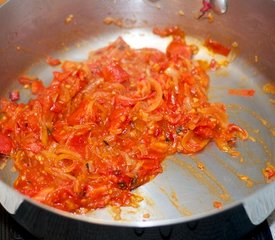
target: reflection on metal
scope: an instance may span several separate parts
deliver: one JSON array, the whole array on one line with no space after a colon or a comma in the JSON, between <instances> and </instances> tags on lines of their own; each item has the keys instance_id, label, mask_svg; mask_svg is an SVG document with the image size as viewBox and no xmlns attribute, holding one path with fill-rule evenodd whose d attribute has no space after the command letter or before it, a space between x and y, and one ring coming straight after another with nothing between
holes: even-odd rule
<instances>
[{"instance_id":1,"label":"reflection on metal","mask_svg":"<svg viewBox=\"0 0 275 240\"><path fill-rule=\"evenodd\" d=\"M253 224L257 225L264 221L266 218L266 216L268 216L274 211L275 195L275 182L274 182L264 189L259 190L259 194L248 197L244 202L244 207L249 218Z\"/></svg>"},{"instance_id":2,"label":"reflection on metal","mask_svg":"<svg viewBox=\"0 0 275 240\"><path fill-rule=\"evenodd\" d=\"M16 191L1 181L0 182L0 190L1 188L0 201L1 205L11 214L15 214L17 210L21 204L24 200L24 197L21 195Z\"/></svg>"},{"instance_id":3,"label":"reflection on metal","mask_svg":"<svg viewBox=\"0 0 275 240\"><path fill-rule=\"evenodd\" d=\"M226 12L228 7L228 3L227 0L210 0L210 2L212 6L212 8L216 13L221 14L225 13Z\"/></svg>"}]
</instances>

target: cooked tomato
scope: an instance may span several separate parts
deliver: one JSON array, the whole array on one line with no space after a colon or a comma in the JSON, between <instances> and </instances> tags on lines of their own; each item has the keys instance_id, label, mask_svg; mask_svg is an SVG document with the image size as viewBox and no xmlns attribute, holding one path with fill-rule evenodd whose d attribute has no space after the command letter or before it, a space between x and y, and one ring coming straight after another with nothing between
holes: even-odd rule
<instances>
[{"instance_id":1,"label":"cooked tomato","mask_svg":"<svg viewBox=\"0 0 275 240\"><path fill-rule=\"evenodd\" d=\"M57 66L62 63L61 62L59 59L54 58L50 56L48 56L46 60L47 63L51 66Z\"/></svg>"},{"instance_id":2,"label":"cooked tomato","mask_svg":"<svg viewBox=\"0 0 275 240\"><path fill-rule=\"evenodd\" d=\"M180 40L173 40L168 46L166 52L167 50L167 56L170 58L176 58L181 57L189 59L191 59L192 55L192 51L190 46L187 45Z\"/></svg>"},{"instance_id":3,"label":"cooked tomato","mask_svg":"<svg viewBox=\"0 0 275 240\"><path fill-rule=\"evenodd\" d=\"M225 106L219 103L209 103L207 99L207 91L209 79L203 67L197 62L192 61L192 49L185 41L184 31L177 27L162 29L154 29L155 33L163 37L172 35L173 39L164 53L154 48L133 49L121 38L104 48L91 52L88 60L81 62L64 61L60 71L53 72L53 80L46 88L39 79L24 77L19 79L20 83L28 86L35 96L27 103L19 103L5 99L1 99L0 140L0 154L8 155L13 159L18 175L14 185L17 190L42 203L70 212L81 213L109 206L137 206L141 199L130 191L151 180L163 171L162 163L167 156L178 152L190 154L203 150L209 142L214 141L220 149L236 156L234 145L237 136L242 139L247 138L246 130L228 122ZM49 59L52 66L60 63L54 59Z\"/></svg>"},{"instance_id":4,"label":"cooked tomato","mask_svg":"<svg viewBox=\"0 0 275 240\"><path fill-rule=\"evenodd\" d=\"M112 62L106 66L104 66L102 70L103 74L104 77L106 81L117 82L119 83L130 80L129 79L129 74L116 62Z\"/></svg>"},{"instance_id":5,"label":"cooked tomato","mask_svg":"<svg viewBox=\"0 0 275 240\"><path fill-rule=\"evenodd\" d=\"M2 154L6 154L6 155L10 154L10 153L12 149L12 142L10 138L5 135L1 133L0 134L0 153Z\"/></svg>"},{"instance_id":6,"label":"cooked tomato","mask_svg":"<svg viewBox=\"0 0 275 240\"><path fill-rule=\"evenodd\" d=\"M247 97L252 96L254 96L255 92L255 90L251 89L229 89L228 92L229 94L234 95Z\"/></svg>"},{"instance_id":7,"label":"cooked tomato","mask_svg":"<svg viewBox=\"0 0 275 240\"><path fill-rule=\"evenodd\" d=\"M230 48L225 46L218 42L209 38L205 41L204 45L209 49L209 50L213 52L224 56L228 56L228 54L229 54L231 50Z\"/></svg>"}]
</instances>

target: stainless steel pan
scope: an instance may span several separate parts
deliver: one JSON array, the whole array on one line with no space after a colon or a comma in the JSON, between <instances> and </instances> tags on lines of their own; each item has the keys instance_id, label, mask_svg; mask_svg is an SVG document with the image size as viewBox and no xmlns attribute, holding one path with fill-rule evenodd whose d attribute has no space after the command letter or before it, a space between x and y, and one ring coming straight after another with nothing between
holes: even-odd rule
<instances>
[{"instance_id":1,"label":"stainless steel pan","mask_svg":"<svg viewBox=\"0 0 275 240\"><path fill-rule=\"evenodd\" d=\"M138 209L123 208L120 221L114 220L114 213L109 209L98 210L86 215L74 215L56 210L32 201L13 190L12 185L16 175L11 169L12 161L0 174L0 202L21 224L30 230L30 225L40 221L47 225L45 218L47 214L78 223L86 222L91 226L95 224L123 227L155 227L188 222L229 212L238 207L244 208L247 215L253 224L260 224L275 208L275 182L266 184L262 172L267 162L274 163L274 95L263 92L263 86L268 83L274 83L275 73L275 2L271 0L229 1L229 9L225 15L214 15L214 21L210 23L206 17L197 19L201 1L173 1L125 0L59 1L41 0L32 1L9 0L0 9L0 73L0 94L5 97L9 91L17 87L16 78L22 74L37 75L46 82L50 81L52 69L44 61L46 55L51 55L62 59L81 60L87 57L89 51L105 45L122 35L133 47L149 46L162 48L166 41L151 35L151 27L178 25L184 29L190 42L202 41L209 36L229 46L234 42L236 57L228 67L211 73L210 101L226 103L231 121L245 128L250 134L250 139L244 142L239 141L238 146L243 158L233 158L219 151L214 144L210 144L203 152L192 156L177 155L169 158L164 163L164 173L158 176L151 182L135 190L145 198ZM228 88L239 88L254 89L257 93L252 97L239 97L226 94ZM124 27L103 24L103 18L112 17L122 21ZM213 209L213 201L219 201L223 203L222 209ZM207 170L202 171L196 166L201 161ZM32 231L38 234L40 229L31 227ZM29 96L23 93L23 100L27 100ZM31 215L32 211L38 211L38 215ZM31 221L28 217L36 219Z\"/></svg>"}]
</instances>

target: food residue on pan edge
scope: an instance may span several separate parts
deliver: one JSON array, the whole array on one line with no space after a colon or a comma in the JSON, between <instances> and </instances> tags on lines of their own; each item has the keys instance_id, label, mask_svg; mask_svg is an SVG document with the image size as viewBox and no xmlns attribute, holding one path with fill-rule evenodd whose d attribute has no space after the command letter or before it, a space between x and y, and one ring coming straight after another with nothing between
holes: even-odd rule
<instances>
[{"instance_id":1,"label":"food residue on pan edge","mask_svg":"<svg viewBox=\"0 0 275 240\"><path fill-rule=\"evenodd\" d=\"M184 16L184 11L183 10L179 10L178 13L178 15L183 16Z\"/></svg>"},{"instance_id":2,"label":"food residue on pan edge","mask_svg":"<svg viewBox=\"0 0 275 240\"><path fill-rule=\"evenodd\" d=\"M104 18L103 23L107 25L112 25L122 28L122 27L125 28L132 28L136 26L136 21L137 23L136 19L132 18L126 18L128 19L117 17L108 16Z\"/></svg>"},{"instance_id":3,"label":"food residue on pan edge","mask_svg":"<svg viewBox=\"0 0 275 240\"><path fill-rule=\"evenodd\" d=\"M122 18L116 18L108 16L109 17L107 17L102 21L106 24L109 25L113 24L119 27L123 27L123 22Z\"/></svg>"},{"instance_id":4,"label":"food residue on pan edge","mask_svg":"<svg viewBox=\"0 0 275 240\"><path fill-rule=\"evenodd\" d=\"M104 18L103 23L107 25L113 25L118 27L129 28L137 27L137 23L136 25L137 20L135 18L129 19L125 19L125 18L108 15L108 16ZM202 0L202 8L198 11L194 17L197 19L199 19L203 18L207 19L209 23L213 23L215 19L214 15L211 10L212 10L212 4L207 1ZM162 8L160 4L156 2L152 1L148 0L150 1L144 1L159 10ZM176 12L176 15L181 16L185 16L185 12L181 9Z\"/></svg>"},{"instance_id":5,"label":"food residue on pan edge","mask_svg":"<svg viewBox=\"0 0 275 240\"><path fill-rule=\"evenodd\" d=\"M65 20L66 25L67 24L69 24L74 20L74 16L75 15L71 14L67 16Z\"/></svg>"},{"instance_id":6,"label":"food residue on pan edge","mask_svg":"<svg viewBox=\"0 0 275 240\"><path fill-rule=\"evenodd\" d=\"M245 113L251 118L258 121L261 125L261 128L254 129L256 128L250 124L249 121L241 119L240 117L237 117L240 124L242 124L249 133L249 137L248 137L252 142L257 143L257 146L262 148L261 149L265 154L264 158L262 157L261 156L261 161L267 162L272 161L272 150L271 148L265 140L262 135L263 134L265 129L267 130L267 134L270 134L270 136L274 137L274 127L273 127L271 122L268 121L261 116L256 112L245 106L240 104L229 104L228 107L230 110L232 116L239 116L240 113ZM253 154L253 150L249 149L246 149L247 156L250 160L249 159L250 163L254 158L255 160L255 154Z\"/></svg>"},{"instance_id":7,"label":"food residue on pan edge","mask_svg":"<svg viewBox=\"0 0 275 240\"><path fill-rule=\"evenodd\" d=\"M231 201L231 198L229 192L207 168L204 165L203 169L195 167L189 163L184 161L176 156L171 156L168 158L178 166L182 168L190 174L201 186L205 186L211 194L212 195L226 202ZM201 162L197 158L193 156L192 158L193 160L196 164L196 165Z\"/></svg>"},{"instance_id":8,"label":"food residue on pan edge","mask_svg":"<svg viewBox=\"0 0 275 240\"><path fill-rule=\"evenodd\" d=\"M275 85L271 83L268 83L263 86L263 91L266 93L271 94L275 94Z\"/></svg>"},{"instance_id":9,"label":"food residue on pan edge","mask_svg":"<svg viewBox=\"0 0 275 240\"><path fill-rule=\"evenodd\" d=\"M267 162L266 166L267 167L263 169L263 174L265 177L267 183L269 183L273 180L275 179L275 166L273 165L269 162Z\"/></svg>"},{"instance_id":10,"label":"food residue on pan edge","mask_svg":"<svg viewBox=\"0 0 275 240\"><path fill-rule=\"evenodd\" d=\"M221 202L217 201L214 201L213 204L214 208L215 208L219 209L223 207L221 206L223 206Z\"/></svg>"},{"instance_id":11,"label":"food residue on pan edge","mask_svg":"<svg viewBox=\"0 0 275 240\"><path fill-rule=\"evenodd\" d=\"M177 194L177 193L173 191L169 193L167 190L162 187L159 187L160 191L167 196L170 202L177 210L182 216L191 216L192 214L192 212L181 204L178 199Z\"/></svg>"}]
</instances>

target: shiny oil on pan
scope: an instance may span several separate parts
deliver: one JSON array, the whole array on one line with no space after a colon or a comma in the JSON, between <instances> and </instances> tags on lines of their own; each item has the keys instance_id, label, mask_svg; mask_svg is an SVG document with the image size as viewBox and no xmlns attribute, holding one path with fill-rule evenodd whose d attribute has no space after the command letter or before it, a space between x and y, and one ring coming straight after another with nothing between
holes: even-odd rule
<instances>
[{"instance_id":1,"label":"shiny oil on pan","mask_svg":"<svg viewBox=\"0 0 275 240\"><path fill-rule=\"evenodd\" d=\"M150 182L133 191L144 198L138 208L123 207L119 209L110 207L79 216L65 213L43 205L43 208L74 219L95 223L124 226L155 226L189 221L210 215L243 204L251 221L256 224L264 220L275 208L275 183L266 183L262 171L268 163L274 164L274 138L275 134L274 119L275 98L273 89L275 72L271 69L269 49L275 55L274 46L269 48L266 44L274 43L274 39L258 40L257 44L263 43L262 48L256 46L252 48L248 41L234 26L234 17L243 6L238 6L233 1L231 7L226 17L217 15L212 23L206 18L198 20L194 17L200 5L200 0L190 3L175 1L169 5L164 1L149 2L145 1L109 1L92 1L94 4L83 3L86 7L77 5L70 0L65 7L61 0L51 4L47 1L38 1L33 5L27 0L25 6L15 1L9 1L0 11L0 20L15 12L13 8L22 9L30 13L35 6L38 12L28 17L21 24L13 20L5 26L1 26L3 30L0 53L1 63L1 95L6 96L9 91L17 87L15 79L21 74L37 76L47 84L51 80L53 71L59 69L48 66L45 62L45 53L63 60L81 61L86 59L90 51L107 45L121 35L129 45L134 48L153 47L164 51L170 39L157 37L151 33L152 26L163 26L179 24L187 33L187 42L198 45L200 50L195 57L199 59L216 59L229 61L229 65L218 70L209 72L211 79L209 93L210 102L225 102L230 121L239 125L248 131L250 137L245 141L238 141L237 148L241 155L234 158L218 150L214 143L209 144L204 151L191 156L179 154L169 157L163 164L163 172ZM1 180L0 184L1 190L0 201L9 212L14 213L24 198L9 187L13 184L16 174L11 169L13 164L9 162L7 167L0 173ZM201 45L208 35L232 47L232 53L226 60L210 53ZM256 90L253 97L234 96L227 93L232 88ZM103 23L104 18L112 16L120 20L114 24L108 25ZM257 19L249 14L244 21L261 24L265 19ZM51 37L36 28L50 29L52 23L55 27ZM27 101L30 97L28 90L21 90L22 101ZM247 36L251 36L254 28L247 26ZM98 9L96 17L87 14L94 9ZM42 25L34 21L40 13ZM45 10L51 18L44 19ZM226 31L214 31L222 26ZM239 29L246 28L240 23ZM144 8L147 15L142 14ZM163 11L167 15L161 17ZM134 9L130 13L127 9ZM64 9L61 14L60 9ZM156 16L153 20L152 15Z\"/></svg>"}]
</instances>

